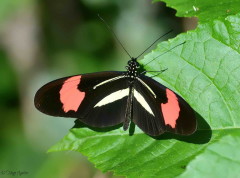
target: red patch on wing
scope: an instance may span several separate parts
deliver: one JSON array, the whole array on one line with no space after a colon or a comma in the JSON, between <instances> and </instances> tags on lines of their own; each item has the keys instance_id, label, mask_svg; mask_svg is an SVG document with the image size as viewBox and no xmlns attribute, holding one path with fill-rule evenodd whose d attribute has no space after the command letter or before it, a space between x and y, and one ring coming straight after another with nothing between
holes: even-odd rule
<instances>
[{"instance_id":1,"label":"red patch on wing","mask_svg":"<svg viewBox=\"0 0 240 178\"><path fill-rule=\"evenodd\" d=\"M75 76L66 80L63 85L59 93L60 93L60 100L63 105L63 109L65 113L71 110L75 111L75 113L78 109L85 96L85 92L83 92L79 91L78 86L79 85L81 80L81 76Z\"/></svg>"},{"instance_id":2,"label":"red patch on wing","mask_svg":"<svg viewBox=\"0 0 240 178\"><path fill-rule=\"evenodd\" d=\"M165 122L166 126L167 124L169 125L173 128L177 127L176 126L176 120L177 120L179 116L180 108L178 100L176 95L175 94L175 93L168 89L166 89L166 93L168 101L164 104L161 104L161 108L162 108L163 115Z\"/></svg>"}]
</instances>

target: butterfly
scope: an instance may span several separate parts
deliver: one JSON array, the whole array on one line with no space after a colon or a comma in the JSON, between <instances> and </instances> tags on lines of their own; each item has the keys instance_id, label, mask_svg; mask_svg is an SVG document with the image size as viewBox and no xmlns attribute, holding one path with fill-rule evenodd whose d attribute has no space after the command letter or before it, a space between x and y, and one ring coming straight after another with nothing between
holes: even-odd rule
<instances>
[{"instance_id":1,"label":"butterfly","mask_svg":"<svg viewBox=\"0 0 240 178\"><path fill-rule=\"evenodd\" d=\"M61 78L48 83L39 89L36 94L34 100L35 107L40 111L48 115L55 116L76 118L90 127L102 128L114 126L119 124L123 124L123 129L127 131L131 122L135 123L142 131L151 136L158 136L165 132L171 132L176 134L187 135L194 133L196 129L197 125L194 111L184 99L170 89L159 83L152 78L145 75L147 73L142 68L137 60L141 55L151 47L154 43L167 34L171 32L170 31L160 37L142 53L136 58L132 57L127 51L112 30L104 20L99 16L113 34L130 58L126 67L127 71L112 71L83 74Z\"/></svg>"},{"instance_id":2,"label":"butterfly","mask_svg":"<svg viewBox=\"0 0 240 178\"><path fill-rule=\"evenodd\" d=\"M146 76L145 73L140 71L140 66L136 58L132 58L128 62L127 71L113 71L92 73L61 78L46 84L37 91L34 101L36 108L43 113L54 116L78 118L82 122L90 126L100 128L109 127L123 123L123 129L127 130L131 121L135 123L139 128L147 134L153 136L157 136L167 131L178 134L187 135L192 134L196 129L196 119L194 111L184 99L168 88L167 88L150 77Z\"/></svg>"}]
</instances>

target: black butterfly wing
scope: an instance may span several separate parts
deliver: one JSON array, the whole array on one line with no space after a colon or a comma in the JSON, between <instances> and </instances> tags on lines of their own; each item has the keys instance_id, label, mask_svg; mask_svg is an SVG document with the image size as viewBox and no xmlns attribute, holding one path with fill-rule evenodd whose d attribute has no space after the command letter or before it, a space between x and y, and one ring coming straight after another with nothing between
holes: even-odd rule
<instances>
[{"instance_id":1,"label":"black butterfly wing","mask_svg":"<svg viewBox=\"0 0 240 178\"><path fill-rule=\"evenodd\" d=\"M162 134L165 130L165 125L164 120L160 112L153 94L152 94L150 90L137 80L135 80L133 90L133 109L132 118L134 123L146 133L150 135L155 136Z\"/></svg>"},{"instance_id":2,"label":"black butterfly wing","mask_svg":"<svg viewBox=\"0 0 240 178\"><path fill-rule=\"evenodd\" d=\"M164 125L163 126L161 125L162 130L165 130L174 133L183 135L187 135L191 134L195 131L197 126L196 119L194 111L185 100L175 93L161 84L149 77L142 75L138 78L138 80L148 91L148 93L151 93L151 101L149 105L153 108L154 108L153 104L158 110L159 114L155 116L156 121L154 122L161 122L159 123ZM138 119L137 117L135 122L139 122L141 123L144 121L137 121ZM152 135L151 131L146 132ZM144 130L146 126L143 126L142 130ZM140 118L143 120L143 118L139 117ZM152 110L155 111L155 109ZM159 133L161 133L160 130Z\"/></svg>"},{"instance_id":3,"label":"black butterfly wing","mask_svg":"<svg viewBox=\"0 0 240 178\"><path fill-rule=\"evenodd\" d=\"M105 83L93 89L86 92L86 96L82 103L77 112L80 116L80 120L85 123L91 126L96 127L107 127L116 125L121 123L124 121L127 104L127 99L129 95L129 89L128 82L124 77L116 80Z\"/></svg>"},{"instance_id":4,"label":"black butterfly wing","mask_svg":"<svg viewBox=\"0 0 240 178\"><path fill-rule=\"evenodd\" d=\"M67 77L53 81L45 85L37 91L34 102L37 109L46 114L54 116L67 117L79 118L83 122L91 126L96 127L106 127L116 125L122 123L124 120L124 114L126 109L126 105L128 94L129 89L127 81L124 77L122 72L100 72L98 73L94 73Z\"/></svg>"}]
</instances>

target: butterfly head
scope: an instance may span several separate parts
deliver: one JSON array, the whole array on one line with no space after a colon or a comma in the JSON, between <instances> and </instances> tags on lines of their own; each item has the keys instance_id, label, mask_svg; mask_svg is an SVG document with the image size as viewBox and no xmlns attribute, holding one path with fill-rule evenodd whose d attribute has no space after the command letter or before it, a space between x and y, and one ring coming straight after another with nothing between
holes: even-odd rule
<instances>
[{"instance_id":1,"label":"butterfly head","mask_svg":"<svg viewBox=\"0 0 240 178\"><path fill-rule=\"evenodd\" d=\"M139 70L138 70L140 66L141 65L137 62L137 58L133 58L132 56L131 60L128 61L127 72L127 76L132 78L136 78L139 74Z\"/></svg>"}]
</instances>

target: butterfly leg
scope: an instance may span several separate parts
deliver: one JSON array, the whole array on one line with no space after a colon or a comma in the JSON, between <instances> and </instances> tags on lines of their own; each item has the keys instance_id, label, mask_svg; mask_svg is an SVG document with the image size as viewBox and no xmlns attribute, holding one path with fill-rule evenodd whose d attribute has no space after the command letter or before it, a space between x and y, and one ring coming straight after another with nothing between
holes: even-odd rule
<instances>
[{"instance_id":1,"label":"butterfly leg","mask_svg":"<svg viewBox=\"0 0 240 178\"><path fill-rule=\"evenodd\" d=\"M159 71L143 71L141 74L145 75L147 72L149 73L151 72L155 72L158 73L154 75L149 78L154 78L154 77L159 75L168 69L167 67L166 69L164 69Z\"/></svg>"}]
</instances>

